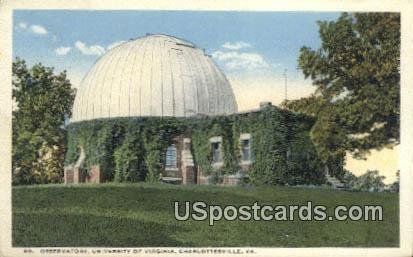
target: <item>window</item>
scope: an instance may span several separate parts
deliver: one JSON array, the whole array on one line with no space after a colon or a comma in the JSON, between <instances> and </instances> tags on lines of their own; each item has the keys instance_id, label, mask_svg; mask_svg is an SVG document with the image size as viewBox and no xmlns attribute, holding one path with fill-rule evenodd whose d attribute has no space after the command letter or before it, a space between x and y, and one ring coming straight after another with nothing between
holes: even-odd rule
<instances>
[{"instance_id":1,"label":"window","mask_svg":"<svg viewBox=\"0 0 413 257\"><path fill-rule=\"evenodd\" d=\"M241 134L240 137L240 142L241 158L241 162L247 163L251 161L252 157L251 150L251 134Z\"/></svg>"},{"instance_id":2,"label":"window","mask_svg":"<svg viewBox=\"0 0 413 257\"><path fill-rule=\"evenodd\" d=\"M166 168L176 168L177 166L177 150L175 145L173 144L169 146L168 147L166 153Z\"/></svg>"},{"instance_id":3,"label":"window","mask_svg":"<svg viewBox=\"0 0 413 257\"><path fill-rule=\"evenodd\" d=\"M213 163L218 163L222 162L221 149L221 143L219 142L215 142L213 143L212 144L212 149Z\"/></svg>"},{"instance_id":4,"label":"window","mask_svg":"<svg viewBox=\"0 0 413 257\"><path fill-rule=\"evenodd\" d=\"M246 140L241 140L242 161L250 161L250 140L248 139L244 139Z\"/></svg>"},{"instance_id":5,"label":"window","mask_svg":"<svg viewBox=\"0 0 413 257\"><path fill-rule=\"evenodd\" d=\"M214 137L210 138L211 147L212 151L212 163L215 165L221 165L223 161L222 146L222 137L218 136L220 137Z\"/></svg>"}]
</instances>

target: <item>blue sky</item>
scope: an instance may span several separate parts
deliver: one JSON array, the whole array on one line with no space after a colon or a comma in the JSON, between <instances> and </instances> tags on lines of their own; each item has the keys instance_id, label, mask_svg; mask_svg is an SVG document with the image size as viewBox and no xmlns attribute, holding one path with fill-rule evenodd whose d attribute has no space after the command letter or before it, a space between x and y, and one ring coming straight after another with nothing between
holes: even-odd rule
<instances>
[{"instance_id":1,"label":"blue sky","mask_svg":"<svg viewBox=\"0 0 413 257\"><path fill-rule=\"evenodd\" d=\"M320 45L316 20L336 20L340 13L292 12L220 12L188 11L104 11L20 10L14 12L13 55L25 59L30 66L37 61L49 66L53 66L58 71L66 69L70 78L76 86L90 67L112 44L143 36L147 33L161 33L173 35L191 41L208 52L229 78L235 90L245 90L244 97L248 98L247 88L253 87L258 93L261 86L269 88L274 84L274 88L279 89L284 69L287 69L292 89L303 90L303 95L308 94L311 82L304 81L301 72L297 70L297 60L300 47L304 45L316 48ZM251 84L251 80L260 83ZM260 101L265 99L258 97Z\"/></svg>"}]
</instances>

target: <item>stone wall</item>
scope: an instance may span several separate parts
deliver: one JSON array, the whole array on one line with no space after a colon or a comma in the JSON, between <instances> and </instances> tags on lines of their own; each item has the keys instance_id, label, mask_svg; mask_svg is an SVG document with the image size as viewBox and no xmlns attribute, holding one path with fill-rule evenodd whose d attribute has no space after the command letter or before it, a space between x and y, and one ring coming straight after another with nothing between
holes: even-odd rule
<instances>
[{"instance_id":1,"label":"stone wall","mask_svg":"<svg viewBox=\"0 0 413 257\"><path fill-rule=\"evenodd\" d=\"M64 178L65 184L74 183L74 184L81 183L85 182L85 173L82 168L73 167L69 166L64 168Z\"/></svg>"},{"instance_id":2,"label":"stone wall","mask_svg":"<svg viewBox=\"0 0 413 257\"><path fill-rule=\"evenodd\" d=\"M102 181L102 176L101 172L100 167L99 165L93 165L89 171L88 175L86 177L86 182L89 183L101 183Z\"/></svg>"},{"instance_id":3,"label":"stone wall","mask_svg":"<svg viewBox=\"0 0 413 257\"><path fill-rule=\"evenodd\" d=\"M64 183L67 184L89 183L101 183L102 181L102 176L101 171L99 165L95 165L91 167L89 172L87 172L83 169L70 166L64 168Z\"/></svg>"},{"instance_id":4,"label":"stone wall","mask_svg":"<svg viewBox=\"0 0 413 257\"><path fill-rule=\"evenodd\" d=\"M237 173L237 174L219 176L218 181L221 181L216 185L238 185L241 183L242 177L241 173ZM202 169L198 169L197 176L197 184L203 185L207 185L214 184L214 178L210 175L206 175L200 170Z\"/></svg>"},{"instance_id":5,"label":"stone wall","mask_svg":"<svg viewBox=\"0 0 413 257\"><path fill-rule=\"evenodd\" d=\"M225 185L239 185L241 181L241 177L236 174L234 175L224 175L222 179L222 184Z\"/></svg>"},{"instance_id":6,"label":"stone wall","mask_svg":"<svg viewBox=\"0 0 413 257\"><path fill-rule=\"evenodd\" d=\"M196 182L196 175L197 177L196 171L196 167L194 163L191 146L191 139L189 138L183 138L183 145L181 157L182 182L184 184L195 184Z\"/></svg>"},{"instance_id":7,"label":"stone wall","mask_svg":"<svg viewBox=\"0 0 413 257\"><path fill-rule=\"evenodd\" d=\"M182 174L182 184L194 184L197 182L196 175L195 167L193 166L185 166L187 167L183 167Z\"/></svg>"}]
</instances>

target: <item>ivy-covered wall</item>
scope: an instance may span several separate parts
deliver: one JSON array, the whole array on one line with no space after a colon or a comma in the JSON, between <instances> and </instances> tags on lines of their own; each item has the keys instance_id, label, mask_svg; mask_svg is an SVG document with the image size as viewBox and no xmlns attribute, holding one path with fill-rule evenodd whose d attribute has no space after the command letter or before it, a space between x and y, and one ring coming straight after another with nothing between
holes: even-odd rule
<instances>
[{"instance_id":1,"label":"ivy-covered wall","mask_svg":"<svg viewBox=\"0 0 413 257\"><path fill-rule=\"evenodd\" d=\"M309 135L313 122L311 118L286 111L273 106L259 111L225 116L207 117L200 116L188 118L158 118L154 117L102 119L73 123L68 126L68 148L65 161L66 165L74 163L77 159L80 152L79 146L83 147L86 153L85 169L93 165L99 164L103 174L103 179L109 181L157 181L165 163L165 151L173 138L183 134L191 138L195 163L202 169L203 173L212 175L233 174L240 170L240 153L239 138L242 133L249 133L253 136L251 145L253 158L252 168L247 173L249 182L255 184L320 184L325 182L323 170L323 165L318 157L314 146ZM222 146L224 165L218 171L211 166L212 159L211 145L209 139L214 136L223 136Z\"/></svg>"}]
</instances>

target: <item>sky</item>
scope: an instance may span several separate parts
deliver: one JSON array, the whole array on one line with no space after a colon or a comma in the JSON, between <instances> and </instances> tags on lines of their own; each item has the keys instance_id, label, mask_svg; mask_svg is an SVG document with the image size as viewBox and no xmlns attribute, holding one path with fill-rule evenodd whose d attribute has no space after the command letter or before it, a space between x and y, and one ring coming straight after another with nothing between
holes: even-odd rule
<instances>
[{"instance_id":1,"label":"sky","mask_svg":"<svg viewBox=\"0 0 413 257\"><path fill-rule=\"evenodd\" d=\"M284 98L284 73L287 69L288 99L296 99L310 95L314 90L310 80L305 80L297 65L299 50L303 45L318 49L321 43L319 38L317 20L336 20L341 13L311 12L221 12L177 11L103 11L19 10L13 12L13 56L25 59L29 66L39 62L44 65L54 67L57 72L65 70L74 87L79 87L80 81L95 61L112 47L124 41L150 34L160 33L171 35L185 39L206 50L226 75L232 85L240 111L258 108L260 101L270 101L277 106ZM398 148L391 150L373 151L366 161L357 160L348 156L346 168L357 175L361 175L368 169L378 169L382 175L386 175L386 183L394 182L397 168Z\"/></svg>"},{"instance_id":2,"label":"sky","mask_svg":"<svg viewBox=\"0 0 413 257\"><path fill-rule=\"evenodd\" d=\"M39 62L47 66L55 67L56 71L67 70L68 76L74 86L78 87L82 78L97 59L112 47L124 41L148 34L163 33L183 38L206 50L227 76L233 87L240 111L257 108L260 101L271 101L278 105L284 98L284 73L287 69L288 99L296 99L310 94L315 90L310 81L304 79L301 71L297 69L297 60L300 48L305 45L318 49L320 42L316 20L336 20L340 13L294 12L216 12L194 11L77 11L55 10L18 10L13 13L14 28L13 39L13 56L25 59L29 65Z\"/></svg>"}]
</instances>

